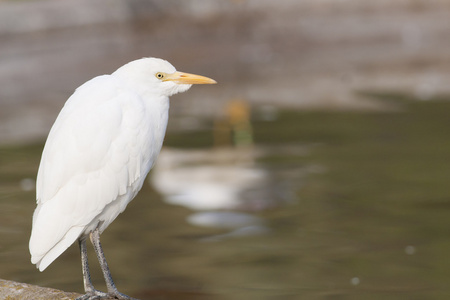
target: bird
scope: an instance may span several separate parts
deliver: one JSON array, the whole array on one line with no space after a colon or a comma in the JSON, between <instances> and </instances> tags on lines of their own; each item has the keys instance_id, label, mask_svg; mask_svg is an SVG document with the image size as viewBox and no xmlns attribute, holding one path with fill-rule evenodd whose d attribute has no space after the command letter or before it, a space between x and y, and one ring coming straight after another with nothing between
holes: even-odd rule
<instances>
[{"instance_id":1,"label":"bird","mask_svg":"<svg viewBox=\"0 0 450 300\"><path fill-rule=\"evenodd\" d=\"M85 294L78 299L82 300L107 298L128 299L133 298L119 292L112 278L100 241L100 235L126 207L140 190L148 173L155 163L162 146L168 121L169 97L175 94L187 91L193 84L216 84L215 80L207 77L177 71L174 66L164 59L146 57L129 62L110 74L97 76L78 87L65 103L51 128L44 146L38 170L36 182L36 208L33 214L32 226L29 248L32 262L42 272L71 245L78 240L80 251ZM87 253L86 240L89 238L96 253L106 284L107 292L96 290L91 281Z\"/></svg>"}]
</instances>

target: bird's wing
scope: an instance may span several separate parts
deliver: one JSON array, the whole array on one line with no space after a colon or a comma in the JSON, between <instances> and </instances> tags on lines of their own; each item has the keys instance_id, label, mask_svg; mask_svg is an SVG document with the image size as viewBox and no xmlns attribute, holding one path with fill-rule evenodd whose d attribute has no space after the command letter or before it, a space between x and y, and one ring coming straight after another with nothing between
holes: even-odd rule
<instances>
[{"instance_id":1,"label":"bird's wing","mask_svg":"<svg viewBox=\"0 0 450 300\"><path fill-rule=\"evenodd\" d=\"M113 191L114 197L125 192L126 187L132 183L140 174L133 164L133 158L137 156L140 150L137 144L145 112L142 101L138 95L126 89L121 88L115 80L109 76L100 76L79 87L69 99L56 120L48 136L42 156L37 179L37 203L44 203L50 200L65 186L71 182L77 182L81 187L85 185L89 178L106 177L117 179L117 191ZM118 177L130 172L126 180ZM107 186L108 190L115 189L111 186Z\"/></svg>"},{"instance_id":2,"label":"bird's wing","mask_svg":"<svg viewBox=\"0 0 450 300\"><path fill-rule=\"evenodd\" d=\"M151 150L152 134L146 127L150 127L146 120L142 99L136 94L122 87L110 76L106 75L95 78L78 88L66 103L50 131L42 156L37 179L37 201L38 205L33 218L33 228L30 243L30 250L33 262L38 264L49 251L57 252L47 265L63 252L78 236L84 229L109 203L128 192L129 187L137 180L147 175L154 157ZM73 236L67 241L66 245L58 246L68 233ZM44 269L46 265L39 268Z\"/></svg>"}]
</instances>

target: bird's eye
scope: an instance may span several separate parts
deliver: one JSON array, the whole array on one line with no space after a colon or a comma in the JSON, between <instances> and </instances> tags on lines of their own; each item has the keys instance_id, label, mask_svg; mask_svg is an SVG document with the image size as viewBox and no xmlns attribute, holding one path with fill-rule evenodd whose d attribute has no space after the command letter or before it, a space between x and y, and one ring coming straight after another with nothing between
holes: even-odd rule
<instances>
[{"instance_id":1,"label":"bird's eye","mask_svg":"<svg viewBox=\"0 0 450 300\"><path fill-rule=\"evenodd\" d=\"M155 76L157 77L155 78L162 79L165 77L163 73L159 72L158 73L157 72Z\"/></svg>"}]
</instances>

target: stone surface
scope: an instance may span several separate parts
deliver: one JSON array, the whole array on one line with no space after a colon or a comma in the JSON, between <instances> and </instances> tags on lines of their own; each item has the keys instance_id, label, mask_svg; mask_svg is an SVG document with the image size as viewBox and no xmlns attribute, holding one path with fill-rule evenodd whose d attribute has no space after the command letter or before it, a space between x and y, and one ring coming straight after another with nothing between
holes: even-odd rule
<instances>
[{"instance_id":1,"label":"stone surface","mask_svg":"<svg viewBox=\"0 0 450 300\"><path fill-rule=\"evenodd\" d=\"M71 293L49 288L41 287L33 285L0 279L0 291L1 299L7 300L11 299L24 300L64 300L75 299L82 295L75 293Z\"/></svg>"}]
</instances>

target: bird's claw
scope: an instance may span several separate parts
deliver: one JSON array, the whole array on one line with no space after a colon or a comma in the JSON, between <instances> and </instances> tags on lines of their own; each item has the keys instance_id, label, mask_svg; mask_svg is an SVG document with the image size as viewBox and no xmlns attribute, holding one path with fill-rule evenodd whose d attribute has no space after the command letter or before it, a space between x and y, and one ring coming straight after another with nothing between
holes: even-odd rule
<instances>
[{"instance_id":1,"label":"bird's claw","mask_svg":"<svg viewBox=\"0 0 450 300\"><path fill-rule=\"evenodd\" d=\"M90 291L80 297L75 299L76 300L94 300L105 299L109 299L111 298L109 294L102 292L98 290L92 290L94 291Z\"/></svg>"},{"instance_id":2,"label":"bird's claw","mask_svg":"<svg viewBox=\"0 0 450 300\"><path fill-rule=\"evenodd\" d=\"M110 293L106 293L96 290L95 291L86 293L86 294L78 298L75 299L78 300L92 300L109 299L130 300L138 300L127 295L121 293L117 291Z\"/></svg>"}]
</instances>

